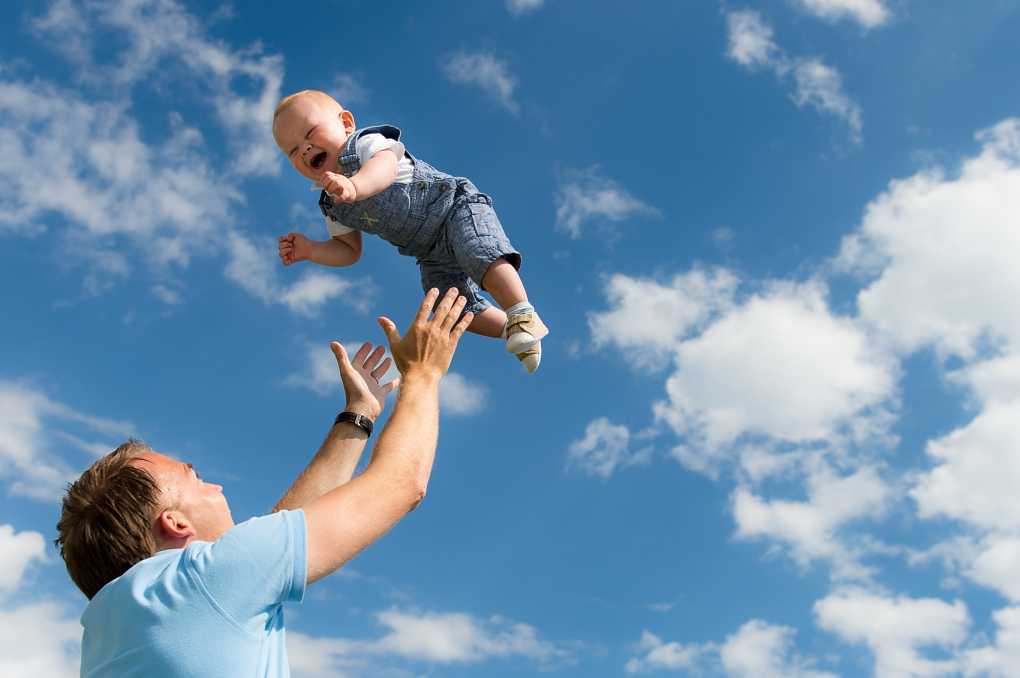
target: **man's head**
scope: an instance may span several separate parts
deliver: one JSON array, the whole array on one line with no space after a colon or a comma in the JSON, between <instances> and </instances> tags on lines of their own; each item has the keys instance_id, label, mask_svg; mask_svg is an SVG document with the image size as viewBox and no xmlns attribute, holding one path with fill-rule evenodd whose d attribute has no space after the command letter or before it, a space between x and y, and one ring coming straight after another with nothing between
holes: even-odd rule
<instances>
[{"instance_id":1,"label":"man's head","mask_svg":"<svg viewBox=\"0 0 1020 678\"><path fill-rule=\"evenodd\" d=\"M273 135L278 146L299 173L314 181L318 181L325 171L336 171L336 162L343 147L355 127L354 116L329 95L318 90L306 90L284 97L276 108L273 121Z\"/></svg>"},{"instance_id":2,"label":"man's head","mask_svg":"<svg viewBox=\"0 0 1020 678\"><path fill-rule=\"evenodd\" d=\"M92 598L106 583L119 576L136 563L163 549L184 547L192 540L213 541L234 525L221 486L203 482L190 465L159 454L140 441L131 440L96 462L69 486L63 501L56 542L72 579L88 598Z\"/></svg>"}]
</instances>

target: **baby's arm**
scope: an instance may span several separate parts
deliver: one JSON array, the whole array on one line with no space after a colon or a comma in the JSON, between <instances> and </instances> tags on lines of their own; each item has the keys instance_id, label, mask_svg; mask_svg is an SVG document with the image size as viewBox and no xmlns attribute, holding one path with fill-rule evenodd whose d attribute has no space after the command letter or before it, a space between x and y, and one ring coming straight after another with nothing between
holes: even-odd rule
<instances>
[{"instance_id":1,"label":"baby's arm","mask_svg":"<svg viewBox=\"0 0 1020 678\"><path fill-rule=\"evenodd\" d=\"M377 153L361 166L360 170L353 176L349 178L341 174L327 171L318 184L337 201L347 203L363 200L378 194L390 186L397 177L398 160L395 152L388 148Z\"/></svg>"},{"instance_id":2,"label":"baby's arm","mask_svg":"<svg viewBox=\"0 0 1020 678\"><path fill-rule=\"evenodd\" d=\"M359 260L362 252L362 239L361 232L356 230L346 234L335 236L329 240L323 241L312 240L300 233L290 233L279 238L279 254L283 264L287 266L300 261L309 260L322 265L336 267L350 266Z\"/></svg>"}]
</instances>

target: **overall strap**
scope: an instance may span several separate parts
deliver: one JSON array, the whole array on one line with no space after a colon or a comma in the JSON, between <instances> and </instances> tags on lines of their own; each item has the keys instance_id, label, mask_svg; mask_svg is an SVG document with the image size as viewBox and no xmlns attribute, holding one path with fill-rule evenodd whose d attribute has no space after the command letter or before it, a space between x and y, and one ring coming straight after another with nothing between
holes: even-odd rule
<instances>
[{"instance_id":1,"label":"overall strap","mask_svg":"<svg viewBox=\"0 0 1020 678\"><path fill-rule=\"evenodd\" d=\"M350 136L341 152L339 159L340 168L347 177L351 176L360 170L361 164L356 149L356 145L361 136L371 133L377 133L399 142L400 130L393 126L387 125L369 126L359 130Z\"/></svg>"}]
</instances>

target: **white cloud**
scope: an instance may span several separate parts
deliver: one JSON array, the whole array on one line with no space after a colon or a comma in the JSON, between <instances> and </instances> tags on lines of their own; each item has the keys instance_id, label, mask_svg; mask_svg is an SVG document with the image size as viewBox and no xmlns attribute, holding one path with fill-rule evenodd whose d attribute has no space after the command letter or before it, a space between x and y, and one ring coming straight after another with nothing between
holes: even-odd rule
<instances>
[{"instance_id":1,"label":"white cloud","mask_svg":"<svg viewBox=\"0 0 1020 678\"><path fill-rule=\"evenodd\" d=\"M368 90L361 80L349 74L339 74L334 78L333 85L328 89L328 93L332 96L346 108L350 105L365 103L368 99ZM316 212L317 217L320 214Z\"/></svg>"},{"instance_id":2,"label":"white cloud","mask_svg":"<svg viewBox=\"0 0 1020 678\"><path fill-rule=\"evenodd\" d=\"M452 415L468 415L477 414L485 408L487 399L487 390L483 385L469 381L465 376L459 373L450 371L441 380L439 393L442 413Z\"/></svg>"},{"instance_id":3,"label":"white cloud","mask_svg":"<svg viewBox=\"0 0 1020 678\"><path fill-rule=\"evenodd\" d=\"M858 555L838 540L837 531L847 523L867 517L878 517L887 508L892 491L873 468L864 467L847 476L837 476L828 466L820 466L811 472L807 480L809 499L805 502L761 499L745 488L737 488L733 498L733 509L737 527L736 536L740 538L769 538L788 544L796 561L803 567L815 559L829 559L832 563L837 577L860 577L869 574L858 562Z\"/></svg>"},{"instance_id":4,"label":"white cloud","mask_svg":"<svg viewBox=\"0 0 1020 678\"><path fill-rule=\"evenodd\" d=\"M556 196L556 225L575 239L582 235L582 228L587 222L598 221L620 222L635 216L659 216L659 211L632 196L616 182L606 177L596 165L584 170L567 172L561 177Z\"/></svg>"},{"instance_id":5,"label":"white cloud","mask_svg":"<svg viewBox=\"0 0 1020 678\"><path fill-rule=\"evenodd\" d=\"M923 648L931 647L941 654L953 654L966 637L970 622L966 607L961 600L951 604L932 598L889 597L856 589L842 589L815 603L814 612L818 625L834 633L847 643L862 643L868 646L875 658L874 675L878 678L901 678L905 676L939 676L956 674L960 668L957 658L935 659L924 656Z\"/></svg>"},{"instance_id":6,"label":"white cloud","mask_svg":"<svg viewBox=\"0 0 1020 678\"><path fill-rule=\"evenodd\" d=\"M884 24L891 16L888 8L883 0L795 0L797 4L805 10L818 17L830 21L834 21L845 18L855 21L865 28L873 28Z\"/></svg>"},{"instance_id":7,"label":"white cloud","mask_svg":"<svg viewBox=\"0 0 1020 678\"><path fill-rule=\"evenodd\" d=\"M1020 397L1013 401L988 403L980 414L965 426L929 443L926 451L939 463L921 477L912 492L922 517L929 518L941 515L965 521L982 529L1020 530L1020 508L1016 501L1016 490L1020 481Z\"/></svg>"},{"instance_id":8,"label":"white cloud","mask_svg":"<svg viewBox=\"0 0 1020 678\"><path fill-rule=\"evenodd\" d=\"M712 642L686 644L665 641L645 629L636 648L640 655L629 659L625 665L625 671L630 674L648 672L674 671L689 675L723 675L733 678L835 678L833 674L813 670L814 660L800 656L794 649L793 641L796 631L789 627L772 625L755 618L744 624L721 644Z\"/></svg>"},{"instance_id":9,"label":"white cloud","mask_svg":"<svg viewBox=\"0 0 1020 678\"><path fill-rule=\"evenodd\" d=\"M870 412L895 395L895 367L852 319L833 315L826 306L826 289L819 283L792 285L777 282L721 317L697 336L676 345L676 370L666 382L668 401L656 404L656 415L691 443L676 451L679 459L693 468L711 471L710 463L721 450L748 433L791 443L827 440L833 442L841 435L856 435L850 429L860 425Z\"/></svg>"},{"instance_id":10,"label":"white cloud","mask_svg":"<svg viewBox=\"0 0 1020 678\"><path fill-rule=\"evenodd\" d=\"M822 113L831 114L845 122L851 129L853 141L860 142L863 124L861 107L844 92L840 73L833 67L827 65L816 57L796 57L788 55L773 39L773 29L763 20L758 12L751 10L727 12L728 36L727 56L749 70L768 69L782 82L792 73L794 88L791 98L799 108L808 106ZM841 4L830 0L819 0L818 4ZM801 0L808 3L814 0Z\"/></svg>"},{"instance_id":11,"label":"white cloud","mask_svg":"<svg viewBox=\"0 0 1020 678\"><path fill-rule=\"evenodd\" d=\"M613 345L638 366L649 368L669 366L674 347L693 330L699 327L713 314L730 307L738 281L732 273L724 269L705 270L696 268L685 274L679 274L664 283L651 279L614 274L605 281L604 292L610 310L588 314L588 323L595 349Z\"/></svg>"},{"instance_id":12,"label":"white cloud","mask_svg":"<svg viewBox=\"0 0 1020 678\"><path fill-rule=\"evenodd\" d=\"M437 664L477 664L491 659L515 656L531 660L542 667L569 660L573 657L569 651L540 638L532 626L495 616L484 620L465 613L416 613L393 609L378 613L375 618L385 630L383 636L370 640L356 640L333 638L312 638L306 635L288 633L288 654L292 656L296 676L335 675L379 657L409 660Z\"/></svg>"},{"instance_id":13,"label":"white cloud","mask_svg":"<svg viewBox=\"0 0 1020 678\"><path fill-rule=\"evenodd\" d=\"M774 30L763 21L759 13L751 10L732 11L727 14L728 36L728 56L745 67L754 68L772 65L779 60L781 51L773 39Z\"/></svg>"},{"instance_id":14,"label":"white cloud","mask_svg":"<svg viewBox=\"0 0 1020 678\"><path fill-rule=\"evenodd\" d=\"M967 650L963 656L963 676L980 676L987 678L1015 678L1020 662L1020 607L1012 607L998 610L992 614L998 628L994 644Z\"/></svg>"},{"instance_id":15,"label":"white cloud","mask_svg":"<svg viewBox=\"0 0 1020 678\"><path fill-rule=\"evenodd\" d=\"M989 343L1020 350L1020 314L1002 312L1014 306L1020 292L1020 180L1020 119L1011 118L976 134L983 146L977 156L966 159L957 177L949 177L940 169L925 170L905 179L891 182L888 189L868 205L860 229L844 240L837 262L843 269L877 276L858 295L859 315L887 335L904 354L931 346L941 354L973 359Z\"/></svg>"},{"instance_id":16,"label":"white cloud","mask_svg":"<svg viewBox=\"0 0 1020 678\"><path fill-rule=\"evenodd\" d=\"M651 457L651 448L644 448L635 451L631 450L631 432L625 425L614 425L604 416L591 421L587 426L584 437L571 443L568 450L568 467L578 467L586 474L608 478L617 470L648 462Z\"/></svg>"},{"instance_id":17,"label":"white cloud","mask_svg":"<svg viewBox=\"0 0 1020 678\"><path fill-rule=\"evenodd\" d=\"M82 414L77 410L48 398L40 392L13 382L0 380L0 479L7 480L11 493L44 501L51 502L60 496L66 482L75 478L74 467L52 451L56 442L71 424L76 424L116 439L109 447L109 452L133 433L133 427L127 423Z\"/></svg>"},{"instance_id":18,"label":"white cloud","mask_svg":"<svg viewBox=\"0 0 1020 678\"><path fill-rule=\"evenodd\" d=\"M746 623L721 646L719 652L726 675L735 678L835 678L832 673L816 671L810 668L813 662L793 653L793 638L796 632L793 628L768 624L761 620L754 619Z\"/></svg>"},{"instance_id":19,"label":"white cloud","mask_svg":"<svg viewBox=\"0 0 1020 678\"><path fill-rule=\"evenodd\" d=\"M863 126L861 107L847 96L842 87L842 78L838 71L815 58L796 61L793 71L796 88L793 99L799 107L809 106L823 113L830 113L843 120L848 124L858 140Z\"/></svg>"},{"instance_id":20,"label":"white cloud","mask_svg":"<svg viewBox=\"0 0 1020 678\"><path fill-rule=\"evenodd\" d=\"M0 678L23 678L27 676L36 676L50 678L76 678L79 674L79 662L81 627L76 617L68 615L63 607L55 602L44 601L27 604L9 609L0 609L0 629L5 629L0 635Z\"/></svg>"},{"instance_id":21,"label":"white cloud","mask_svg":"<svg viewBox=\"0 0 1020 678\"><path fill-rule=\"evenodd\" d=\"M506 8L513 14L518 15L537 10L539 8L544 4L544 0L505 0Z\"/></svg>"},{"instance_id":22,"label":"white cloud","mask_svg":"<svg viewBox=\"0 0 1020 678\"><path fill-rule=\"evenodd\" d=\"M23 576L29 565L36 560L45 560L45 547L43 535L37 532L29 531L15 532L12 525L0 524L0 553L4 554L0 564L0 594L16 590L20 585Z\"/></svg>"},{"instance_id":23,"label":"white cloud","mask_svg":"<svg viewBox=\"0 0 1020 678\"><path fill-rule=\"evenodd\" d=\"M283 77L283 59L278 55L265 55L258 44L241 50L235 50L206 36L200 19L189 14L183 6L173 0L140 0L100 3L56 2L48 13L32 22L38 35L69 56L82 82L107 90L112 86L125 89L149 78L158 70L162 76L172 72L175 66L183 66L189 87L201 87L203 100L210 102L230 142L232 156L229 163L230 173L244 175L276 175L279 171L279 153L268 133ZM104 41L112 33L127 46L117 52L116 64L102 61Z\"/></svg>"},{"instance_id":24,"label":"white cloud","mask_svg":"<svg viewBox=\"0 0 1020 678\"><path fill-rule=\"evenodd\" d=\"M447 57L442 65L442 69L447 78L458 84L475 85L494 98L505 108L513 113L519 112L520 107L514 96L514 92L517 86L517 80L509 71L504 63L491 54L481 53L458 52Z\"/></svg>"},{"instance_id":25,"label":"white cloud","mask_svg":"<svg viewBox=\"0 0 1020 678\"><path fill-rule=\"evenodd\" d=\"M625 665L625 672L630 673L639 673L648 671L681 670L695 669L714 649L711 644L700 645L696 644L685 645L677 642L666 642L651 632L644 630L636 649L644 655L630 658Z\"/></svg>"},{"instance_id":26,"label":"white cloud","mask_svg":"<svg viewBox=\"0 0 1020 678\"><path fill-rule=\"evenodd\" d=\"M338 297L348 304L364 312L375 292L374 285L364 280L354 282L315 268L307 268L296 282L286 285L280 281L279 261L275 254L275 244L267 239L254 241L236 232L227 232L224 236L228 260L224 275L244 289L267 304L280 304L297 314L310 317L316 315L326 303Z\"/></svg>"},{"instance_id":27,"label":"white cloud","mask_svg":"<svg viewBox=\"0 0 1020 678\"><path fill-rule=\"evenodd\" d=\"M965 574L974 581L997 591L1014 603L1020 602L1020 579L1016 574L1020 569L1020 535L1014 533L1013 535L993 534L986 537L977 547L977 551L970 554L970 561L965 563Z\"/></svg>"}]
</instances>

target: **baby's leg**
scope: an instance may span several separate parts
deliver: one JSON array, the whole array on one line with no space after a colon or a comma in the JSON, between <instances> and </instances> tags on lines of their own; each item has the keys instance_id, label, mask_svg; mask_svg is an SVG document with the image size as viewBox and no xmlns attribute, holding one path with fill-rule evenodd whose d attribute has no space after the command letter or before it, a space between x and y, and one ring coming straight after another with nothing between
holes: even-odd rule
<instances>
[{"instance_id":1,"label":"baby's leg","mask_svg":"<svg viewBox=\"0 0 1020 678\"><path fill-rule=\"evenodd\" d=\"M490 305L476 284L465 275L454 263L427 260L419 262L423 289L427 291L434 287L440 290L441 294L437 304L446 290L454 286L467 300L464 311L476 314L468 328L473 333L491 337L500 337L506 322L505 312Z\"/></svg>"},{"instance_id":2,"label":"baby's leg","mask_svg":"<svg viewBox=\"0 0 1020 678\"><path fill-rule=\"evenodd\" d=\"M507 309L521 302L527 302L528 298L522 281L516 268L504 257L500 257L490 264L482 279L482 288L488 292L503 309Z\"/></svg>"}]
</instances>

